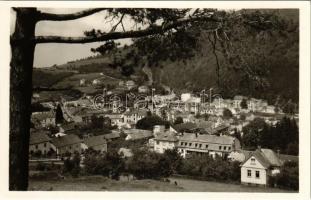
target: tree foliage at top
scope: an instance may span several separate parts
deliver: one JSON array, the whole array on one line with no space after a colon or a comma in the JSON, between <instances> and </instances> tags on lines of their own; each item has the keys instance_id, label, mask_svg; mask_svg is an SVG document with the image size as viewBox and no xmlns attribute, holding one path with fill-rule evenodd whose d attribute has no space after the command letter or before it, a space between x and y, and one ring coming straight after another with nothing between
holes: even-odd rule
<instances>
[{"instance_id":1,"label":"tree foliage at top","mask_svg":"<svg viewBox=\"0 0 311 200\"><path fill-rule=\"evenodd\" d=\"M186 82L186 89L199 91L207 87L215 86L218 92L227 97L231 97L237 94L267 99L271 103L287 110L297 110L297 104L292 102L298 102L298 59L299 27L296 10L252 10L222 11L210 9L194 12L194 16L202 15L206 16L211 15L213 20L191 22L165 32L135 39L132 45L118 48L117 45L109 45L115 47L109 55L113 60L112 67L119 67L124 75L131 75L138 67L155 67L159 72L156 77L158 81L177 89ZM158 22L151 17L146 19L145 24L151 26ZM149 13L148 9L142 9L138 13ZM159 13L166 13L167 9L155 10ZM188 13L185 11L178 14L178 16L184 16ZM98 49L103 54L107 55L107 51ZM171 15L177 15L176 12L171 12ZM211 69L216 71L211 74ZM170 64L175 68L169 68ZM197 77L194 81L191 77ZM295 106L287 106L292 103ZM167 17L166 19L177 18ZM179 77L177 81L175 75ZM145 14L141 16L150 16Z\"/></svg>"}]
</instances>

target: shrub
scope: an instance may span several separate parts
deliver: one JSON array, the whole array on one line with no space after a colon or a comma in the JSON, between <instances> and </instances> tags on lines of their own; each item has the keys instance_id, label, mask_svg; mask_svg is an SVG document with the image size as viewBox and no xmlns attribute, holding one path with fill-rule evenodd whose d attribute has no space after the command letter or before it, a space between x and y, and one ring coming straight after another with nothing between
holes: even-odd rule
<instances>
[{"instance_id":1,"label":"shrub","mask_svg":"<svg viewBox=\"0 0 311 200\"><path fill-rule=\"evenodd\" d=\"M299 188L299 172L298 163L296 162L285 162L281 169L281 172L275 176L269 178L269 185L275 187L284 188L282 189L298 190Z\"/></svg>"},{"instance_id":2,"label":"shrub","mask_svg":"<svg viewBox=\"0 0 311 200\"><path fill-rule=\"evenodd\" d=\"M69 158L65 159L63 169L63 173L68 173L72 175L73 177L77 177L79 175L80 169L80 156L77 152L73 157L74 158Z\"/></svg>"}]
</instances>

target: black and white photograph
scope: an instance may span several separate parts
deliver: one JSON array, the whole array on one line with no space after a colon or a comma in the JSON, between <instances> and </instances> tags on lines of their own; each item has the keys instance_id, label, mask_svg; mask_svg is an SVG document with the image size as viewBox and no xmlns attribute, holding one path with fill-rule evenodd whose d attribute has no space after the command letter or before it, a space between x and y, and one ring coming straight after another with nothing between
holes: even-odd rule
<instances>
[{"instance_id":1,"label":"black and white photograph","mask_svg":"<svg viewBox=\"0 0 311 200\"><path fill-rule=\"evenodd\" d=\"M69 6L36 4L15 4L7 7L9 29L8 54L8 99L7 138L8 158L7 191L50 192L68 191L89 192L137 192L169 192L232 193L251 193L253 197L258 193L299 194L306 185L300 182L310 173L301 172L301 163L310 157L309 146L304 146L309 138L309 123L302 122L309 119L310 102L302 104L302 100L309 100L310 91L310 74L300 76L306 68L305 61L311 59L301 48L304 28L309 31L309 27L302 27L302 14L301 6L258 6L251 7L225 2L218 6L209 6L209 2L194 4L171 2L168 7L158 2L114 6L99 1L96 7L83 4L78 7L72 2ZM302 91L301 76L305 79L306 88ZM310 171L308 162L302 169ZM302 45L310 46L310 40ZM304 114L299 112L305 108Z\"/></svg>"}]
</instances>

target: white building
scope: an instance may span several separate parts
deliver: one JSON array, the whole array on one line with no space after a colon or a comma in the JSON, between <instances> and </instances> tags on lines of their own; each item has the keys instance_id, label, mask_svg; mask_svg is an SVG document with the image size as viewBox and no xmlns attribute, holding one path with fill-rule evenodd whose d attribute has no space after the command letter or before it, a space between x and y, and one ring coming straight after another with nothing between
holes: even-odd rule
<instances>
[{"instance_id":1,"label":"white building","mask_svg":"<svg viewBox=\"0 0 311 200\"><path fill-rule=\"evenodd\" d=\"M255 152L251 153L249 157L241 164L241 183L244 184L266 185L268 184L269 177L273 176L279 173L280 173L281 162L277 155L270 149L262 149L258 148Z\"/></svg>"},{"instance_id":2,"label":"white building","mask_svg":"<svg viewBox=\"0 0 311 200\"><path fill-rule=\"evenodd\" d=\"M186 133L179 137L179 140L178 149L182 156L185 157L189 154L208 154L214 157L217 155L224 157L229 155L232 151L239 149L240 149L240 142L236 138L229 136L204 135L190 133Z\"/></svg>"},{"instance_id":3,"label":"white building","mask_svg":"<svg viewBox=\"0 0 311 200\"><path fill-rule=\"evenodd\" d=\"M154 151L159 153L163 153L168 149L173 149L177 147L178 145L178 137L173 133L169 132L165 132L157 135L154 139Z\"/></svg>"}]
</instances>

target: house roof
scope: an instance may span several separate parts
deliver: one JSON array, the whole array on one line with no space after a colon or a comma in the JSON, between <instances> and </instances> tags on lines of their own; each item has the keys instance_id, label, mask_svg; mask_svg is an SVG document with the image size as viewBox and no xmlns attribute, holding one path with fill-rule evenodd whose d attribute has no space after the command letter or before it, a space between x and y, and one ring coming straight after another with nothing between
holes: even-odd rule
<instances>
[{"instance_id":1,"label":"house roof","mask_svg":"<svg viewBox=\"0 0 311 200\"><path fill-rule=\"evenodd\" d=\"M170 132L165 132L161 133L158 133L156 137L153 139L157 140L162 141L167 141L174 142L178 141L178 137L174 134Z\"/></svg>"},{"instance_id":2,"label":"house roof","mask_svg":"<svg viewBox=\"0 0 311 200\"><path fill-rule=\"evenodd\" d=\"M77 124L73 123L64 123L66 124L62 124L61 127L64 131L72 130L75 129L75 125Z\"/></svg>"},{"instance_id":3,"label":"house roof","mask_svg":"<svg viewBox=\"0 0 311 200\"><path fill-rule=\"evenodd\" d=\"M112 139L119 138L120 137L120 133L115 131L112 131L112 133L110 133L102 135L105 139Z\"/></svg>"},{"instance_id":4,"label":"house roof","mask_svg":"<svg viewBox=\"0 0 311 200\"><path fill-rule=\"evenodd\" d=\"M235 138L228 136L222 136L208 135L204 135L196 134L198 135L191 133L187 133L182 136L179 137L180 144L179 145L180 148L187 147L185 148L190 148L189 146L185 145L182 144L186 142L190 144L191 143L200 143L200 145L195 145L195 147L201 150L218 151L222 151L230 152L235 149L234 148L233 146L235 142ZM193 149L193 145L191 145L191 149L192 147ZM202 142L204 144L201 146ZM229 147L227 148L224 147Z\"/></svg>"},{"instance_id":5,"label":"house roof","mask_svg":"<svg viewBox=\"0 0 311 200\"><path fill-rule=\"evenodd\" d=\"M179 140L183 141L196 142L210 143L226 145L230 145L234 143L235 138L230 136L222 136L208 135L204 135L189 133L188 133L181 136L180 136Z\"/></svg>"},{"instance_id":6,"label":"house roof","mask_svg":"<svg viewBox=\"0 0 311 200\"><path fill-rule=\"evenodd\" d=\"M66 135L61 137L56 137L52 139L52 142L57 148L70 145L78 143L81 143L82 141L78 136L73 134L68 134L70 135Z\"/></svg>"},{"instance_id":7,"label":"house roof","mask_svg":"<svg viewBox=\"0 0 311 200\"><path fill-rule=\"evenodd\" d=\"M42 112L32 113L32 118L34 119L41 120L39 121L44 120L48 118L55 118L54 112L50 111L46 111L48 112Z\"/></svg>"},{"instance_id":8,"label":"house roof","mask_svg":"<svg viewBox=\"0 0 311 200\"><path fill-rule=\"evenodd\" d=\"M172 128L176 130L177 132L181 132L194 129L198 127L197 126L195 123L187 122L186 123L176 124L177 125L172 125Z\"/></svg>"},{"instance_id":9,"label":"house roof","mask_svg":"<svg viewBox=\"0 0 311 200\"><path fill-rule=\"evenodd\" d=\"M199 128L212 128L214 124L213 122L209 121L200 121L196 123L196 127Z\"/></svg>"},{"instance_id":10,"label":"house roof","mask_svg":"<svg viewBox=\"0 0 311 200\"><path fill-rule=\"evenodd\" d=\"M51 139L46 133L41 131L42 132L34 132L30 134L30 143L29 143L30 145L42 143L51 141Z\"/></svg>"},{"instance_id":11,"label":"house roof","mask_svg":"<svg viewBox=\"0 0 311 200\"><path fill-rule=\"evenodd\" d=\"M139 129L131 129L127 130L124 130L124 133L128 135L129 137L130 135L130 139L133 140L141 139L146 138L154 136L153 135L152 131Z\"/></svg>"},{"instance_id":12,"label":"house roof","mask_svg":"<svg viewBox=\"0 0 311 200\"><path fill-rule=\"evenodd\" d=\"M213 129L215 132L218 132L228 128L230 127L224 124L222 124Z\"/></svg>"},{"instance_id":13,"label":"house roof","mask_svg":"<svg viewBox=\"0 0 311 200\"><path fill-rule=\"evenodd\" d=\"M134 115L135 114L141 116L146 116L147 114L147 110L135 109L136 110L126 111L124 114L124 115L129 116L130 115Z\"/></svg>"},{"instance_id":14,"label":"house roof","mask_svg":"<svg viewBox=\"0 0 311 200\"><path fill-rule=\"evenodd\" d=\"M257 149L256 151L252 152L249 156L242 164L243 165L250 157L254 156L265 168L269 168L273 166L278 167L280 167L282 164L280 159L279 159L274 151L270 149Z\"/></svg>"},{"instance_id":15,"label":"house roof","mask_svg":"<svg viewBox=\"0 0 311 200\"><path fill-rule=\"evenodd\" d=\"M100 145L107 144L107 142L104 136L102 135L97 135L99 136L94 136L84 139L84 143L89 147L92 147Z\"/></svg>"}]
</instances>

